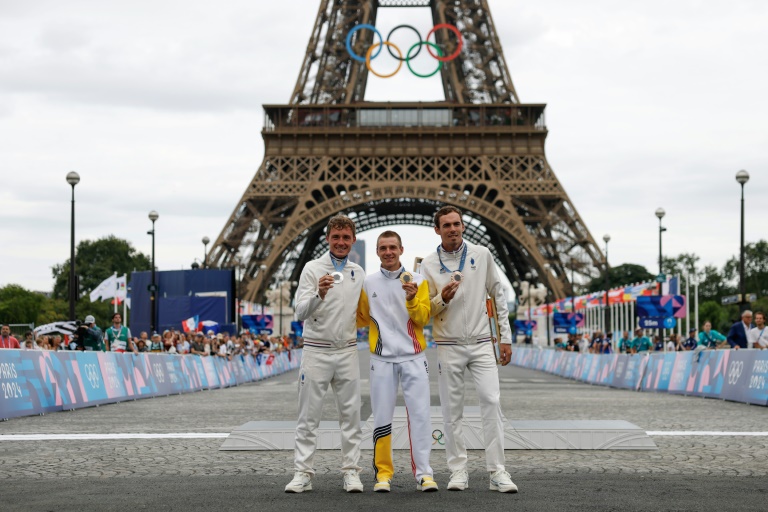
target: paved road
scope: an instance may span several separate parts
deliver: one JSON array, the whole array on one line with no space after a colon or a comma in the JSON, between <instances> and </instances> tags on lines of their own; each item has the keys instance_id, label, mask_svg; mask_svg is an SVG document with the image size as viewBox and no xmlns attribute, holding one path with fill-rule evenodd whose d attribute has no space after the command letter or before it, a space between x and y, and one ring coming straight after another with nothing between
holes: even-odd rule
<instances>
[{"instance_id":1,"label":"paved road","mask_svg":"<svg viewBox=\"0 0 768 512\"><path fill-rule=\"evenodd\" d=\"M0 441L0 510L133 510L147 508L162 510L248 510L278 510L308 502L318 509L368 509L381 506L380 499L404 507L420 507L425 511L473 505L493 510L512 505L518 510L765 510L768 486L768 437L654 436L658 451L507 451L508 468L522 491L517 496L503 496L488 491L482 451L470 451L471 490L464 493L441 492L425 497L412 490L407 452L395 451L396 489L387 497L368 492L360 496L347 496L340 488L338 452L318 452L316 490L307 496L286 496L281 490L292 474L292 452L219 452L222 439L162 439L95 441ZM623 419L652 431L766 431L767 408L707 399L627 391L587 385L523 368L501 368L502 407L508 419ZM143 400L36 417L18 418L0 424L0 434L61 433L225 433L250 420L296 420L296 371L270 380L229 389ZM448 474L443 452L434 452L432 460L438 482L444 488ZM335 406L329 395L324 406L324 419L336 419ZM367 382L363 385L363 418L370 413ZM438 403L435 371L430 385L434 404ZM467 394L467 405L478 404L470 383ZM364 450L362 465L370 467L372 453ZM361 352L361 368L368 369L367 356ZM371 471L366 471L362 480L370 487ZM434 368L434 351L428 352Z\"/></svg>"}]
</instances>

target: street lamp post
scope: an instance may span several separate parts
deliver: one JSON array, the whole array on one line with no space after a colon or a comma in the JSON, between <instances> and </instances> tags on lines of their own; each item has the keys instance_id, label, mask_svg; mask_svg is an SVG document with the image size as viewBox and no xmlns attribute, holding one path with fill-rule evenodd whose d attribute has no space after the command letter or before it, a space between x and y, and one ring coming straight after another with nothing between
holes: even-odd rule
<instances>
[{"instance_id":1,"label":"street lamp post","mask_svg":"<svg viewBox=\"0 0 768 512\"><path fill-rule=\"evenodd\" d=\"M550 301L549 303L550 290L549 281L551 277L551 266L549 263L545 263L544 266L545 272L547 273L547 277L545 285L546 287L546 293L545 304L547 339L547 346L551 346L550 321Z\"/></svg>"},{"instance_id":2,"label":"street lamp post","mask_svg":"<svg viewBox=\"0 0 768 512\"><path fill-rule=\"evenodd\" d=\"M659 265L658 290L658 294L661 295L661 291L662 283L660 280L663 273L662 266L663 259L662 254L662 233L667 230L662 225L662 220L665 215L665 210L662 208L658 208L655 212L655 214L659 220L659 260L658 258ZM661 325L658 330L659 339L664 344L663 333L663 328Z\"/></svg>"},{"instance_id":3,"label":"street lamp post","mask_svg":"<svg viewBox=\"0 0 768 512\"><path fill-rule=\"evenodd\" d=\"M151 320L150 330L153 335L156 331L157 295L155 253L155 221L159 218L159 214L154 210L149 212L148 217L152 223L152 229L146 233L152 236L152 247L151 260L152 272L150 292Z\"/></svg>"},{"instance_id":4,"label":"street lamp post","mask_svg":"<svg viewBox=\"0 0 768 512\"><path fill-rule=\"evenodd\" d=\"M532 275L529 271L525 275L525 277L528 282L528 300L527 298L528 304L528 326L531 332L530 336L531 344L533 344L533 327L532 325L533 321L531 311L532 294L531 296L532 289L531 286ZM526 329L526 336L528 336L528 333Z\"/></svg>"},{"instance_id":5,"label":"street lamp post","mask_svg":"<svg viewBox=\"0 0 768 512\"><path fill-rule=\"evenodd\" d=\"M741 170L737 172L735 177L737 182L741 185L741 225L740 248L739 286L739 292L741 295L740 306L740 310L743 311L749 308L749 301L747 301L745 283L745 226L744 203L744 185L748 182L750 177L749 174L746 170Z\"/></svg>"},{"instance_id":6,"label":"street lamp post","mask_svg":"<svg viewBox=\"0 0 768 512\"><path fill-rule=\"evenodd\" d=\"M206 269L207 267L207 246L210 241L209 237L205 235L202 239L202 242L204 246L204 251L203 268Z\"/></svg>"},{"instance_id":7,"label":"street lamp post","mask_svg":"<svg viewBox=\"0 0 768 512\"><path fill-rule=\"evenodd\" d=\"M604 302L604 321L605 331L604 335L607 335L611 328L609 314L609 297L608 293L609 287L609 277L608 272L609 268L608 257L608 244L611 239L610 234L606 234L602 237L605 244L605 261L604 284L605 289Z\"/></svg>"},{"instance_id":8,"label":"street lamp post","mask_svg":"<svg viewBox=\"0 0 768 512\"><path fill-rule=\"evenodd\" d=\"M72 171L66 175L66 181L70 184L72 189L71 204L71 232L70 255L69 295L69 320L75 321L75 307L77 299L77 286L76 277L75 254L75 186L81 181L78 172Z\"/></svg>"}]
</instances>

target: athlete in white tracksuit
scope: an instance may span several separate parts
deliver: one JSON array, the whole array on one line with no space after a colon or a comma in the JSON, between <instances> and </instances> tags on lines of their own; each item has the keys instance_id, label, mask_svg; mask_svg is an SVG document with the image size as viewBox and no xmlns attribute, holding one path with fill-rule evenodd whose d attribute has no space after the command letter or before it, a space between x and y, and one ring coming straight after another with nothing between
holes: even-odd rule
<instances>
[{"instance_id":1,"label":"athlete in white tracksuit","mask_svg":"<svg viewBox=\"0 0 768 512\"><path fill-rule=\"evenodd\" d=\"M432 308L434 338L438 348L438 372L439 392L444 420L447 461L452 474L447 489L462 490L468 487L466 446L462 434L462 424L464 405L464 375L467 368L474 381L482 417L487 469L491 474L490 489L504 492L518 492L505 468L504 447L504 429L500 405L500 390L496 360L491 340L491 333L486 306L487 296L495 298L500 326L500 355L503 366L509 362L511 355L511 335L505 296L491 253L487 248L471 244L463 240L464 226L459 209L452 207L442 207L435 216L435 232L441 236L441 245L423 259L421 271L428 282ZM457 272L462 274L459 282L450 277Z\"/></svg>"},{"instance_id":2,"label":"athlete in white tracksuit","mask_svg":"<svg viewBox=\"0 0 768 512\"><path fill-rule=\"evenodd\" d=\"M381 268L366 278L358 309L358 327L369 327L369 341L371 354L370 385L374 424L373 438L374 446L373 463L375 484L374 491L388 493L394 472L392 452L392 423L398 388L401 382L407 413L407 423L411 452L411 468L417 482L417 490L435 491L439 488L433 479L433 472L429 462L432 443L430 413L429 367L424 351L426 347L423 328L430 319L430 303L428 285L421 275L406 274L399 260L404 250L399 235L392 231L385 231L378 237L376 251L381 261ZM412 277L411 282L400 282L403 275Z\"/></svg>"},{"instance_id":3,"label":"athlete in white tracksuit","mask_svg":"<svg viewBox=\"0 0 768 512\"><path fill-rule=\"evenodd\" d=\"M354 225L347 217L335 216L329 221L327 238L331 249L318 259L308 262L302 271L296 296L296 317L304 323L304 348L299 377L299 410L295 441L295 477L286 487L286 492L301 492L312 489L310 479L314 475L313 460L317 442L317 429L321 419L323 399L330 385L334 391L338 410L341 435L342 467L344 474L344 489L350 492L361 492L363 488L358 475L362 433L360 425L360 373L357 347L356 314L365 275L363 268L347 259L355 239ZM334 272L343 275L341 282L334 283ZM335 227L340 217L342 229Z\"/></svg>"}]
</instances>

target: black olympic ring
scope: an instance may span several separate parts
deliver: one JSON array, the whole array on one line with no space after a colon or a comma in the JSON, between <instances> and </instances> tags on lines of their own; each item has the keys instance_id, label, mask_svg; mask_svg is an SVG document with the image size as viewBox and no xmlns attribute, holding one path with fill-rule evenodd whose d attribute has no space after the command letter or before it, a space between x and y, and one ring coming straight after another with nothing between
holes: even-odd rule
<instances>
[{"instance_id":1,"label":"black olympic ring","mask_svg":"<svg viewBox=\"0 0 768 512\"><path fill-rule=\"evenodd\" d=\"M445 445L445 443L443 440L444 436L442 431L438 429L432 431L432 436L434 440L433 445L436 443L440 445Z\"/></svg>"}]
</instances>

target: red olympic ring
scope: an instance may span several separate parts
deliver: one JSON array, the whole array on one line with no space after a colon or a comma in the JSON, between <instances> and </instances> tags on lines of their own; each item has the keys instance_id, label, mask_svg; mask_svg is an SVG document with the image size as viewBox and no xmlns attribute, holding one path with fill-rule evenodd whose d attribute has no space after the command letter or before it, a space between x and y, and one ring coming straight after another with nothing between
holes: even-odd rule
<instances>
[{"instance_id":1,"label":"red olympic ring","mask_svg":"<svg viewBox=\"0 0 768 512\"><path fill-rule=\"evenodd\" d=\"M463 46L463 40L460 32L456 26L447 23L443 23L434 26L426 36L425 41L429 40L430 36L438 30L444 28L448 29L454 32L458 40L458 47L453 53L445 57L438 56L433 53L431 47L427 44L427 50L430 54L433 57L439 61L444 62L450 61L459 56Z\"/></svg>"}]
</instances>

